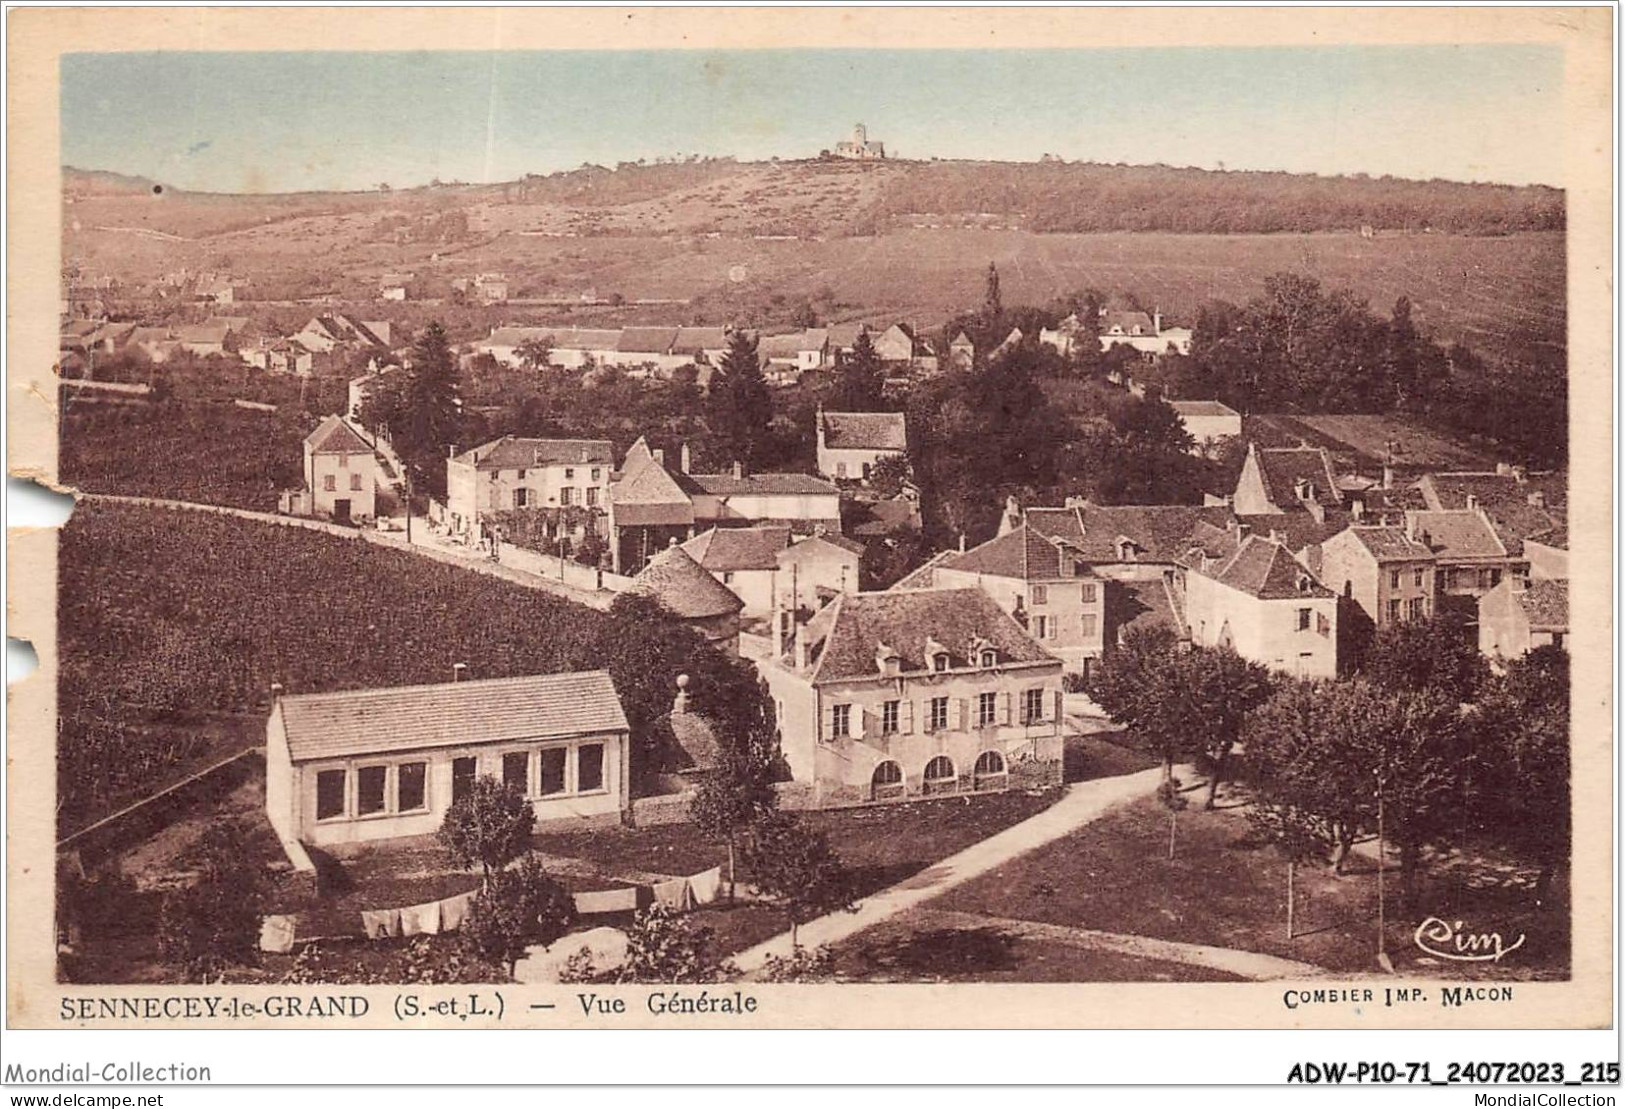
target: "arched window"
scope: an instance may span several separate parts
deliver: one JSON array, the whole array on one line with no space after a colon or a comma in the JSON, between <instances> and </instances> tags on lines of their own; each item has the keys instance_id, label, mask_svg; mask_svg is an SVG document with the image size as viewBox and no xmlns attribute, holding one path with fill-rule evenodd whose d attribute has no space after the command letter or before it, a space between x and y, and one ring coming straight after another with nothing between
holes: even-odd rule
<instances>
[{"instance_id":1,"label":"arched window","mask_svg":"<svg viewBox=\"0 0 1625 1109\"><path fill-rule=\"evenodd\" d=\"M871 798L877 800L900 796L904 793L904 782L902 769L897 762L888 760L881 762L876 766L871 779Z\"/></svg>"},{"instance_id":2,"label":"arched window","mask_svg":"<svg viewBox=\"0 0 1625 1109\"><path fill-rule=\"evenodd\" d=\"M944 652L933 655L933 669L938 672L943 672L949 670L950 659L948 654Z\"/></svg>"},{"instance_id":3,"label":"arched window","mask_svg":"<svg viewBox=\"0 0 1625 1109\"><path fill-rule=\"evenodd\" d=\"M943 754L930 759L925 768L923 778L924 791L928 793L937 793L951 791L957 787L957 773L951 759Z\"/></svg>"},{"instance_id":4,"label":"arched window","mask_svg":"<svg viewBox=\"0 0 1625 1109\"><path fill-rule=\"evenodd\" d=\"M984 668L990 668L995 666L997 662L997 655L994 649L989 648L982 651L980 657L980 665Z\"/></svg>"},{"instance_id":5,"label":"arched window","mask_svg":"<svg viewBox=\"0 0 1625 1109\"><path fill-rule=\"evenodd\" d=\"M1007 778L1007 766L1003 757L999 752L990 750L982 753L977 759L973 768L973 782L977 789L1001 786Z\"/></svg>"}]
</instances>

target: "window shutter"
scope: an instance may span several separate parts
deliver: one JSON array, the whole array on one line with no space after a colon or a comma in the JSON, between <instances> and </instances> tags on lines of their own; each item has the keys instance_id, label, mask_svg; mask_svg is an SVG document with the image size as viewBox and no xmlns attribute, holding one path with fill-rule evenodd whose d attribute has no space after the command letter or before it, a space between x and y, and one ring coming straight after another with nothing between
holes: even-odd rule
<instances>
[{"instance_id":1,"label":"window shutter","mask_svg":"<svg viewBox=\"0 0 1625 1109\"><path fill-rule=\"evenodd\" d=\"M926 698L919 701L919 711L920 731L929 733L932 729L932 721L930 713L930 699Z\"/></svg>"},{"instance_id":2,"label":"window shutter","mask_svg":"<svg viewBox=\"0 0 1625 1109\"><path fill-rule=\"evenodd\" d=\"M1011 724L1011 702L1012 696L1010 692L1004 691L999 694L1000 709L999 714L999 723L1005 727Z\"/></svg>"},{"instance_id":3,"label":"window shutter","mask_svg":"<svg viewBox=\"0 0 1625 1109\"><path fill-rule=\"evenodd\" d=\"M911 734L914 730L914 701L907 699L900 701L899 710L899 733L904 734Z\"/></svg>"},{"instance_id":4,"label":"window shutter","mask_svg":"<svg viewBox=\"0 0 1625 1109\"><path fill-rule=\"evenodd\" d=\"M1064 717L1064 690L1056 690L1054 693L1054 701L1055 713L1054 720L1058 723L1063 721Z\"/></svg>"},{"instance_id":5,"label":"window shutter","mask_svg":"<svg viewBox=\"0 0 1625 1109\"><path fill-rule=\"evenodd\" d=\"M852 737L861 739L868 733L867 720L869 714L867 709L862 703L853 703L851 710L851 723L850 730Z\"/></svg>"},{"instance_id":6,"label":"window shutter","mask_svg":"<svg viewBox=\"0 0 1625 1109\"><path fill-rule=\"evenodd\" d=\"M955 725L955 730L963 731L967 728L968 712L968 707L967 700L963 698L959 698L955 700L957 715L957 722Z\"/></svg>"}]
</instances>

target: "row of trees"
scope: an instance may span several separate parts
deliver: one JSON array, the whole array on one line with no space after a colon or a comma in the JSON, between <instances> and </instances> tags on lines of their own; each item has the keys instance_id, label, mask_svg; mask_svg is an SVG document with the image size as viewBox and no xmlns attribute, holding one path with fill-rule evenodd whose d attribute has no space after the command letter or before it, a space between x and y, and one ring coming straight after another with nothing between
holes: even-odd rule
<instances>
[{"instance_id":1,"label":"row of trees","mask_svg":"<svg viewBox=\"0 0 1625 1109\"><path fill-rule=\"evenodd\" d=\"M1434 845L1459 846L1471 836L1495 839L1524 852L1538 866L1541 897L1567 854L1569 830L1568 661L1560 649L1542 647L1495 676L1462 635L1459 621L1444 616L1379 632L1358 671L1342 681L1306 681L1273 676L1227 649L1181 648L1164 629L1132 631L1088 683L1091 696L1163 760L1165 778L1178 760L1195 759L1208 773L1207 803L1210 808L1236 748L1242 746L1254 803L1248 813L1260 831L1296 863L1320 859L1340 872L1356 842L1380 831L1397 855L1405 899L1414 906L1424 849Z\"/></svg>"}]
</instances>

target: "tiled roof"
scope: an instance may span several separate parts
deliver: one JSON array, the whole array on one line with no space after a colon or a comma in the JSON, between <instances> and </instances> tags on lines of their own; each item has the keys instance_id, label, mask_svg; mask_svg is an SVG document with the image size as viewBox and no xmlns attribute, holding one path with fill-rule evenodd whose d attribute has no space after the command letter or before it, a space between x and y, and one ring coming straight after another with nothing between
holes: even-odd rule
<instances>
[{"instance_id":1,"label":"tiled roof","mask_svg":"<svg viewBox=\"0 0 1625 1109\"><path fill-rule=\"evenodd\" d=\"M861 556L867 548L864 543L843 535L826 532L819 534L814 534L800 539L790 546L794 548L801 549L810 544L825 544L836 547L849 553Z\"/></svg>"},{"instance_id":2,"label":"tiled roof","mask_svg":"<svg viewBox=\"0 0 1625 1109\"><path fill-rule=\"evenodd\" d=\"M1486 558L1502 558L1508 554L1507 548L1499 539L1494 528L1476 512L1460 511L1415 511L1407 513L1407 520L1414 520L1414 533L1442 560Z\"/></svg>"},{"instance_id":3,"label":"tiled roof","mask_svg":"<svg viewBox=\"0 0 1625 1109\"><path fill-rule=\"evenodd\" d=\"M1343 499L1327 452L1320 448L1264 448L1255 450L1259 468L1268 499L1279 508L1288 508L1299 503L1296 487L1300 479L1313 483L1316 497L1323 503L1337 503Z\"/></svg>"},{"instance_id":4,"label":"tiled roof","mask_svg":"<svg viewBox=\"0 0 1625 1109\"><path fill-rule=\"evenodd\" d=\"M879 676L875 655L882 643L898 654L904 672L927 671L926 640L933 640L947 649L953 669L969 667L973 640L983 639L995 649L1000 664L1056 661L980 588L891 591L841 595L804 626L814 682Z\"/></svg>"},{"instance_id":5,"label":"tiled roof","mask_svg":"<svg viewBox=\"0 0 1625 1109\"><path fill-rule=\"evenodd\" d=\"M635 443L634 448L628 452L624 474L621 480L610 488L609 497L617 508L632 504L666 504L681 505L689 509L689 519L692 520L692 500L676 477L644 450L639 452Z\"/></svg>"},{"instance_id":6,"label":"tiled roof","mask_svg":"<svg viewBox=\"0 0 1625 1109\"><path fill-rule=\"evenodd\" d=\"M951 555L942 565L947 569L1026 581L1047 581L1074 576L1074 560L1066 556L1060 546L1028 525L1024 525L986 542L964 553Z\"/></svg>"},{"instance_id":7,"label":"tiled roof","mask_svg":"<svg viewBox=\"0 0 1625 1109\"><path fill-rule=\"evenodd\" d=\"M686 475L699 490L707 494L719 496L734 495L804 495L815 494L838 495L839 490L837 486L811 475L796 473L769 473L747 474L737 477L730 473L720 474L696 474Z\"/></svg>"},{"instance_id":8,"label":"tiled roof","mask_svg":"<svg viewBox=\"0 0 1625 1109\"><path fill-rule=\"evenodd\" d=\"M1407 536L1404 528L1391 526L1352 526L1347 529L1356 540L1369 551L1378 563L1432 558L1432 550Z\"/></svg>"},{"instance_id":9,"label":"tiled roof","mask_svg":"<svg viewBox=\"0 0 1625 1109\"><path fill-rule=\"evenodd\" d=\"M677 330L670 349L674 355L696 355L703 351L725 349L729 344L727 329L718 327L681 327Z\"/></svg>"},{"instance_id":10,"label":"tiled roof","mask_svg":"<svg viewBox=\"0 0 1625 1109\"><path fill-rule=\"evenodd\" d=\"M654 556L628 587L628 592L651 596L680 619L702 619L735 613L743 609L743 601L724 586L680 546L672 546Z\"/></svg>"},{"instance_id":11,"label":"tiled roof","mask_svg":"<svg viewBox=\"0 0 1625 1109\"><path fill-rule=\"evenodd\" d=\"M1139 328L1142 335L1155 335L1154 322L1150 314L1143 311L1123 310L1107 310L1101 313L1099 321L1099 330L1102 335L1109 333L1115 327L1121 328L1123 334L1135 334L1134 328Z\"/></svg>"},{"instance_id":12,"label":"tiled roof","mask_svg":"<svg viewBox=\"0 0 1625 1109\"><path fill-rule=\"evenodd\" d=\"M1334 506L1323 507L1322 517L1318 520L1307 508L1299 507L1282 513L1258 515L1245 515L1236 517L1248 525L1254 534L1266 538L1272 531L1278 534L1289 550L1296 552L1323 542L1344 529L1352 522L1351 512Z\"/></svg>"},{"instance_id":13,"label":"tiled roof","mask_svg":"<svg viewBox=\"0 0 1625 1109\"><path fill-rule=\"evenodd\" d=\"M1176 608L1167 582L1159 576L1156 580L1113 581L1108 583L1107 594L1111 623L1120 633L1140 627L1159 626L1167 627L1182 639L1187 637L1188 632Z\"/></svg>"},{"instance_id":14,"label":"tiled roof","mask_svg":"<svg viewBox=\"0 0 1625 1109\"><path fill-rule=\"evenodd\" d=\"M878 331L861 322L854 322L831 325L827 330L831 346L840 349L849 349L854 345L859 334L866 329L870 332L871 340L875 339L884 329Z\"/></svg>"},{"instance_id":15,"label":"tiled roof","mask_svg":"<svg viewBox=\"0 0 1625 1109\"><path fill-rule=\"evenodd\" d=\"M665 769L669 771L704 770L716 767L721 760L722 747L711 724L705 717L693 712L674 712L668 718L673 742L665 760Z\"/></svg>"},{"instance_id":16,"label":"tiled roof","mask_svg":"<svg viewBox=\"0 0 1625 1109\"><path fill-rule=\"evenodd\" d=\"M554 738L628 730L627 721L608 672L598 670L500 679L285 696L278 700L292 760L297 761L524 740Z\"/></svg>"},{"instance_id":17,"label":"tiled roof","mask_svg":"<svg viewBox=\"0 0 1625 1109\"><path fill-rule=\"evenodd\" d=\"M1255 536L1248 536L1233 555L1206 573L1215 580L1255 597L1266 600L1305 597L1332 597L1332 593L1317 581L1307 568L1296 561L1283 545Z\"/></svg>"},{"instance_id":18,"label":"tiled roof","mask_svg":"<svg viewBox=\"0 0 1625 1109\"><path fill-rule=\"evenodd\" d=\"M1469 495L1474 497L1486 514L1509 553L1520 554L1522 541L1549 531L1560 523L1566 513L1566 474L1559 472L1526 474L1522 482L1512 475L1489 472L1444 472L1425 475L1418 486L1428 508L1436 510L1465 509ZM1530 504L1532 494L1544 499L1544 505Z\"/></svg>"},{"instance_id":19,"label":"tiled roof","mask_svg":"<svg viewBox=\"0 0 1625 1109\"><path fill-rule=\"evenodd\" d=\"M318 426L304 441L314 454L371 454L373 449L361 435L339 416L329 416L324 418Z\"/></svg>"},{"instance_id":20,"label":"tiled roof","mask_svg":"<svg viewBox=\"0 0 1625 1109\"><path fill-rule=\"evenodd\" d=\"M1568 582L1560 580L1536 580L1530 582L1524 592L1514 594L1526 612L1531 630L1566 631L1569 625L1568 606Z\"/></svg>"},{"instance_id":21,"label":"tiled roof","mask_svg":"<svg viewBox=\"0 0 1625 1109\"><path fill-rule=\"evenodd\" d=\"M823 416L825 439L825 445L831 448L903 451L907 449L906 416L902 413L878 412L825 412Z\"/></svg>"},{"instance_id":22,"label":"tiled roof","mask_svg":"<svg viewBox=\"0 0 1625 1109\"><path fill-rule=\"evenodd\" d=\"M1066 543L1086 562L1119 562L1118 539L1127 538L1141 550L1137 561L1173 563L1186 552L1188 541L1200 521L1222 528L1232 517L1230 510L1222 506L1102 506L1087 502L1072 509L1028 509L1023 516L1027 524L1041 533Z\"/></svg>"},{"instance_id":23,"label":"tiled roof","mask_svg":"<svg viewBox=\"0 0 1625 1109\"><path fill-rule=\"evenodd\" d=\"M935 571L949 559L957 556L962 552L950 551L941 551L932 556L924 563L898 580L889 587L889 591L903 591L929 589L936 587Z\"/></svg>"},{"instance_id":24,"label":"tiled roof","mask_svg":"<svg viewBox=\"0 0 1625 1109\"><path fill-rule=\"evenodd\" d=\"M613 460L613 444L607 440L567 439L535 439L507 436L476 447L457 456L456 461L475 465L480 471L536 467L557 464L588 464L611 465Z\"/></svg>"},{"instance_id":25,"label":"tiled roof","mask_svg":"<svg viewBox=\"0 0 1625 1109\"><path fill-rule=\"evenodd\" d=\"M670 351L678 330L672 327L629 327L621 331L617 344L616 349L622 352L657 354L663 355Z\"/></svg>"},{"instance_id":26,"label":"tiled roof","mask_svg":"<svg viewBox=\"0 0 1625 1109\"><path fill-rule=\"evenodd\" d=\"M1235 410L1215 400L1173 400L1166 402L1181 416L1215 417L1220 416L1240 416Z\"/></svg>"},{"instance_id":27,"label":"tiled roof","mask_svg":"<svg viewBox=\"0 0 1625 1109\"><path fill-rule=\"evenodd\" d=\"M815 351L822 350L827 341L828 332L824 329L810 329L802 331L761 337L758 347L759 354L764 358L792 358L804 351Z\"/></svg>"},{"instance_id":28,"label":"tiled roof","mask_svg":"<svg viewBox=\"0 0 1625 1109\"><path fill-rule=\"evenodd\" d=\"M778 556L791 542L791 533L788 527L713 528L681 545L707 570L713 572L744 570L776 570Z\"/></svg>"}]
</instances>

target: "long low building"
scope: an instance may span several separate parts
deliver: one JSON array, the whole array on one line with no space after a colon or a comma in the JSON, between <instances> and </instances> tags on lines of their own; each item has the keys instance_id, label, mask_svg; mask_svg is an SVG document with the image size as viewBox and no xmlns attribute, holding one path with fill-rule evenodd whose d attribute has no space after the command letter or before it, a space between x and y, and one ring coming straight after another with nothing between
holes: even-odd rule
<instances>
[{"instance_id":1,"label":"long low building","mask_svg":"<svg viewBox=\"0 0 1625 1109\"><path fill-rule=\"evenodd\" d=\"M527 799L539 820L617 819L629 805L629 726L609 674L591 671L278 697L267 724L266 805L268 820L283 841L315 846L434 834L451 806L481 776L495 777Z\"/></svg>"}]
</instances>

